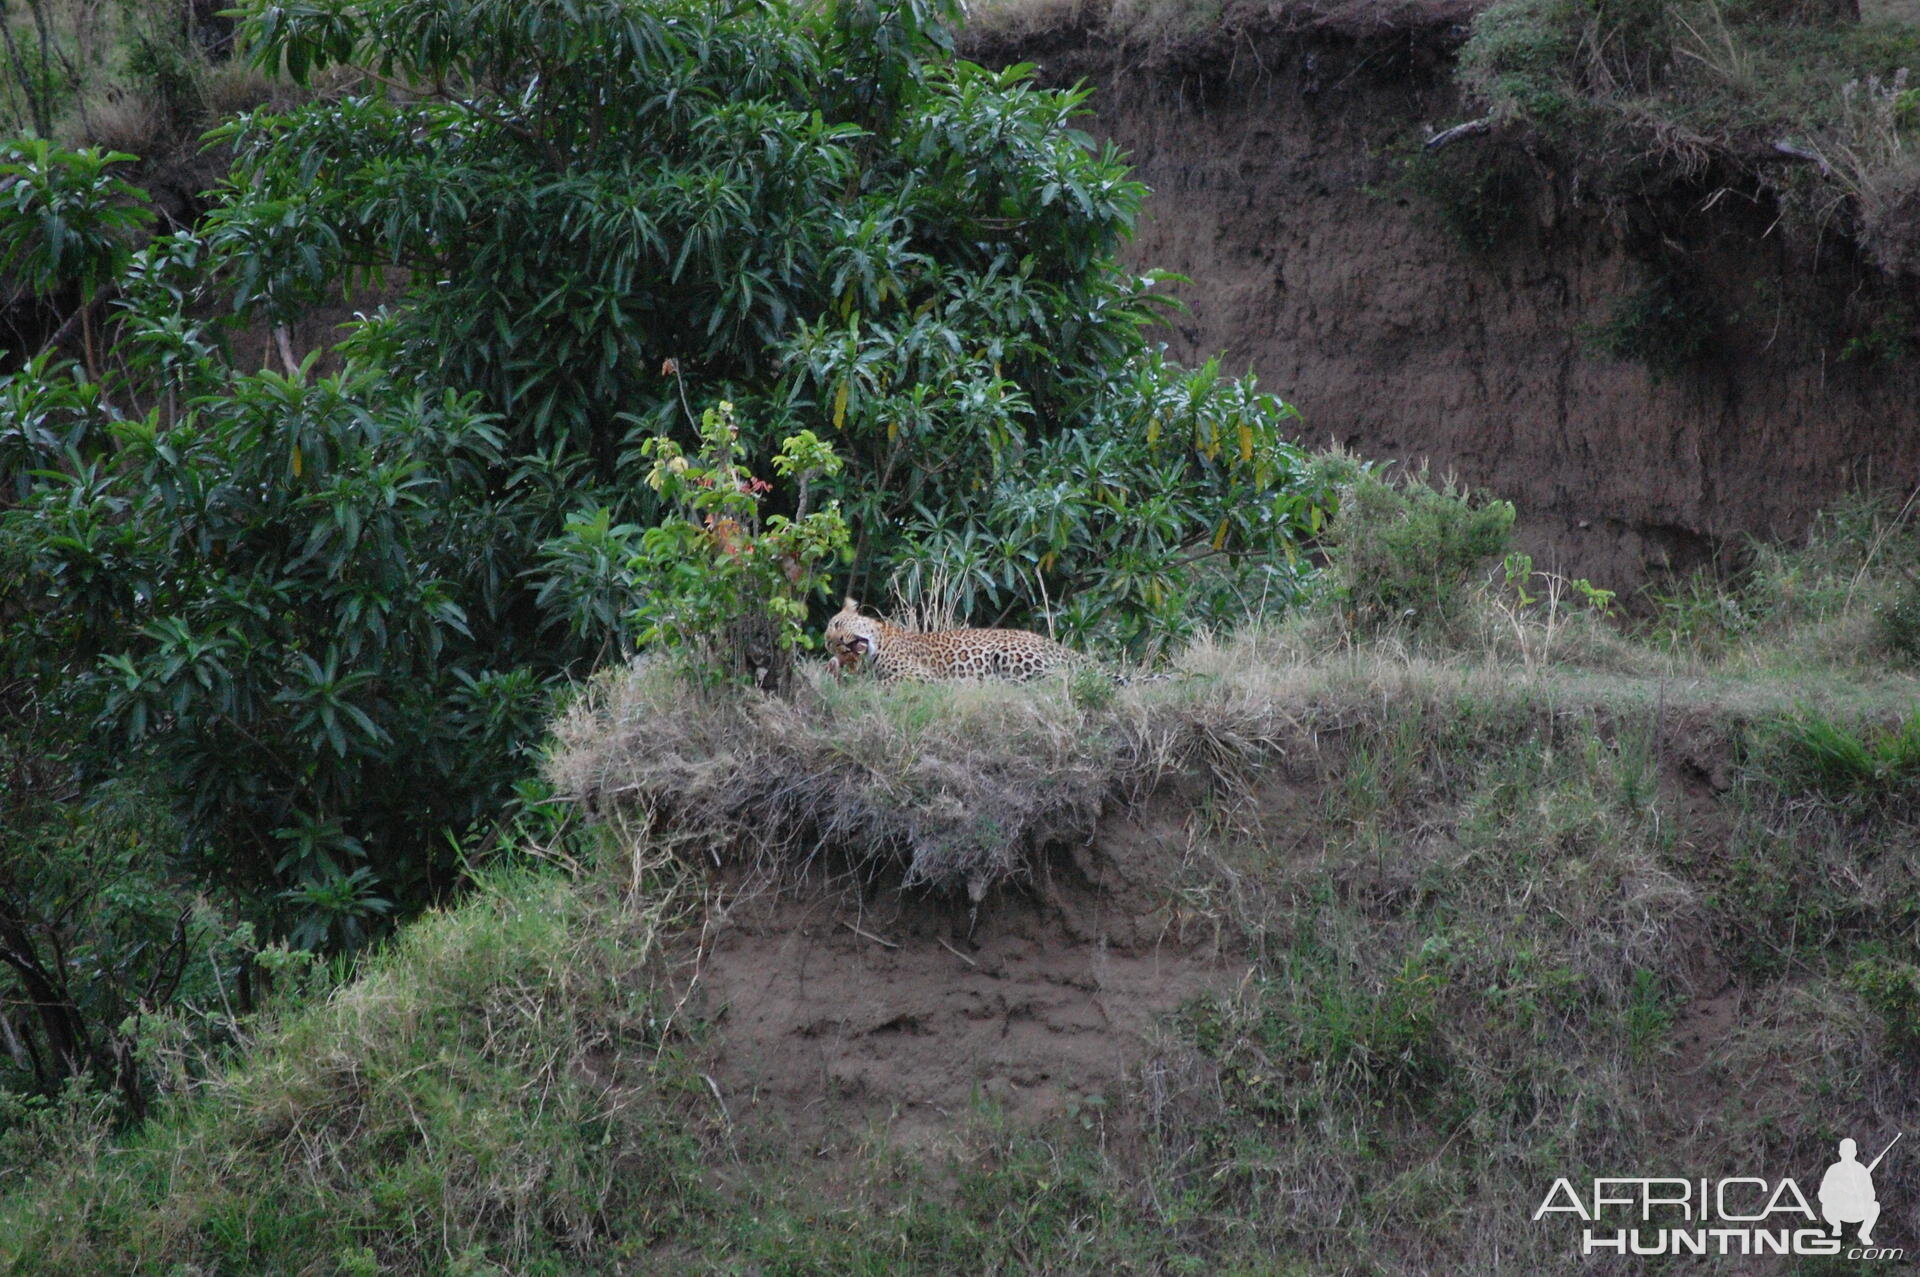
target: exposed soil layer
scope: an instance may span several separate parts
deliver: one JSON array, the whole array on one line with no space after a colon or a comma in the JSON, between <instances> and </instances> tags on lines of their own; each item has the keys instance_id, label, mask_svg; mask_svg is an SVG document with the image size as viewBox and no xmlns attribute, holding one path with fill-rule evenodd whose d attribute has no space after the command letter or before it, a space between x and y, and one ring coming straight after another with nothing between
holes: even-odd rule
<instances>
[{"instance_id":1,"label":"exposed soil layer","mask_svg":"<svg viewBox=\"0 0 1920 1277\"><path fill-rule=\"evenodd\" d=\"M717 1018L715 1074L733 1120L817 1141L823 1153L878 1126L897 1142L930 1141L981 1098L1021 1121L1057 1116L1076 1104L1118 1097L1129 1073L1153 1052L1156 1021L1196 994L1237 984L1248 967L1217 950L1213 929L1185 925L1167 889L1184 843L1184 819L1172 801L1154 801L1138 814L1109 817L1094 844L1056 854L1034 881L996 891L974 912L963 895L833 886L752 897L715 918L700 969L702 1011Z\"/></svg>"},{"instance_id":2,"label":"exposed soil layer","mask_svg":"<svg viewBox=\"0 0 1920 1277\"><path fill-rule=\"evenodd\" d=\"M1663 180L1657 195L1596 199L1538 141L1493 135L1455 144L1461 163L1514 162L1528 174L1514 216L1491 248L1470 251L1402 177L1405 158L1430 134L1471 114L1452 88L1452 54L1466 30L1457 12L1408 10L1393 29L1222 24L1206 36L1148 51L1066 18L1049 30L972 35L969 54L990 63L1036 61L1049 84L1086 80L1096 88L1089 131L1120 142L1152 192L1130 259L1191 277L1177 292L1190 309L1167 334L1171 349L1188 362L1221 353L1230 372L1250 369L1302 410L1307 441L1337 440L1370 457L1423 461L1517 502L1524 544L1545 562L1611 585L1637 585L1651 569L1691 567L1752 537L1793 534L1817 508L1861 485L1908 491L1920 476L1920 375L1911 362L1842 358L1848 344L1914 288L1879 276L1840 239L1794 243L1776 229L1777 210L1739 177L1713 171ZM1643 365L1595 355L1589 335L1625 296L1678 269L1697 282L1715 330L1705 355L1659 380Z\"/></svg>"},{"instance_id":3,"label":"exposed soil layer","mask_svg":"<svg viewBox=\"0 0 1920 1277\"><path fill-rule=\"evenodd\" d=\"M974 911L961 890L901 889L896 881L859 884L846 877L777 890L756 879L736 879L707 914L690 1007L714 1026L708 1065L731 1121L744 1130L796 1141L821 1158L854 1152L870 1133L902 1146L934 1146L983 1099L1017 1122L1047 1121L1087 1103L1137 1098L1145 1064L1205 1073L1211 1065L1165 1030L1168 1017L1200 994L1230 995L1257 971L1222 912L1184 904L1180 884L1223 871L1216 860L1221 821L1269 867L1282 862L1304 873L1327 856L1326 797L1346 768L1338 731L1318 733L1242 779L1245 789L1228 795L1197 774L1170 775L1135 807L1115 799L1085 844L1048 849L1032 879L999 886ZM1725 1047L1731 1012L1747 996L1696 919L1677 922L1678 986L1674 1086L1688 1121L1715 1110L1712 1057ZM1726 741L1704 720L1678 714L1658 761L1663 806L1681 822L1684 843L1717 846L1728 841ZM1408 830L1401 855L1338 869L1343 892L1402 904L1414 894L1423 867L1453 840L1446 810Z\"/></svg>"}]
</instances>

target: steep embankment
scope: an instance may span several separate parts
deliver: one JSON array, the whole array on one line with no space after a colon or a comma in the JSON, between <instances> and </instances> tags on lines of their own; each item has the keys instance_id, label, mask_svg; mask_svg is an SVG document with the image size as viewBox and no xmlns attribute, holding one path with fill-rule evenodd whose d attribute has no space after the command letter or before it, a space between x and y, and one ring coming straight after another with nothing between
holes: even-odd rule
<instances>
[{"instance_id":1,"label":"steep embankment","mask_svg":"<svg viewBox=\"0 0 1920 1277\"><path fill-rule=\"evenodd\" d=\"M1842 1133L1874 1148L1918 1122L1913 948L1920 726L1887 731L1888 706L1912 703L1910 678L1682 675L1564 618L1513 631L1528 660L1430 659L1339 643L1315 625L1188 653L1189 677L1083 705L1060 687L891 689L820 682L791 702L707 698L659 670L609 673L561 725L553 776L604 824L571 875L496 874L456 910L418 922L362 978L268 1034L248 1059L118 1147L49 1130L34 1180L0 1199L0 1270L296 1272L1555 1272L1578 1264L1578 1224L1531 1214L1558 1175L1817 1176ZM1884 1244L1907 1246L1920 1224L1920 1162L1895 1159L1878 1172ZM963 881L987 865L1008 876L971 905ZM1615 667L1538 665L1559 650ZM1581 1272L1642 1272L1602 1255ZM1838 740L1867 770L1835 764Z\"/></svg>"},{"instance_id":2,"label":"steep embankment","mask_svg":"<svg viewBox=\"0 0 1920 1277\"><path fill-rule=\"evenodd\" d=\"M1330 19L1225 21L1203 35L1148 44L1105 26L1095 7L997 21L972 33L969 53L990 63L1037 62L1046 81L1095 86L1090 132L1119 142L1152 192L1131 257L1191 277L1177 292L1189 308L1167 335L1183 360L1223 352L1229 370L1251 369L1302 409L1311 440L1339 439L1364 455L1432 462L1517 502L1529 549L1610 584L1636 584L1648 567L1688 568L1747 536L1798 532L1813 511L1856 485L1909 489L1920 474L1920 373L1910 359L1872 359L1871 334L1896 330L1913 289L1882 276L1834 233L1814 242L1776 230L1780 211L1752 178L1715 163L1660 179L1657 195L1594 198L1591 175L1537 139L1499 132L1457 144L1439 184L1407 180L1406 161L1432 132L1479 112L1455 89L1453 61L1474 6L1424 5L1366 25L1367 8ZM1710 327L1701 357L1658 379L1646 366L1593 353L1593 334L1679 268ZM1446 199L1487 239L1478 250L1447 228Z\"/></svg>"},{"instance_id":3,"label":"steep embankment","mask_svg":"<svg viewBox=\"0 0 1920 1277\"><path fill-rule=\"evenodd\" d=\"M1348 494L1331 534L1330 569L1349 603L1187 647L1165 681L914 686L830 678L816 661L789 700L699 683L662 660L604 670L555 724L546 774L581 819L480 880L456 908L413 922L350 983L252 1026L256 1044L229 1068L197 1073L166 1044L168 1091L144 1126L119 1135L83 1092L20 1110L0 1137L0 1272L519 1272L1642 1272L1631 1256L1579 1258L1579 1227L1533 1214L1556 1179L1609 1173L1814 1179L1843 1135L1873 1149L1920 1124L1920 751L1911 624L1891 602L1920 565L1912 531L1869 514L1833 523L1807 552L1762 558L1748 598L1709 610L1766 617L1737 640L1702 628L1694 656L1621 637L1581 598L1488 571L1506 549L1462 535L1485 511L1373 480ZM1894 1158L1877 1171L1883 1246L1920 1238L1920 1160ZM1715 1271L1760 1272L1738 1248Z\"/></svg>"}]
</instances>

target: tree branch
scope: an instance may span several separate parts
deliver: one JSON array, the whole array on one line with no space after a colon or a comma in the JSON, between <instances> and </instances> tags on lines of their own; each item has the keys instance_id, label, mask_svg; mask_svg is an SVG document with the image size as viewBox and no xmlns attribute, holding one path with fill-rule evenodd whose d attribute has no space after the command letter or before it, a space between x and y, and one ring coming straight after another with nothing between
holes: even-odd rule
<instances>
[{"instance_id":1,"label":"tree branch","mask_svg":"<svg viewBox=\"0 0 1920 1277\"><path fill-rule=\"evenodd\" d=\"M1795 145L1783 139L1775 141L1772 145L1772 156L1778 159L1812 164L1816 166L1823 176L1832 177L1833 171L1826 158L1813 150Z\"/></svg>"},{"instance_id":2,"label":"tree branch","mask_svg":"<svg viewBox=\"0 0 1920 1277\"><path fill-rule=\"evenodd\" d=\"M274 342L289 377L298 377L300 373L300 363L295 357L291 347L288 328L284 324L274 325L272 332Z\"/></svg>"},{"instance_id":3,"label":"tree branch","mask_svg":"<svg viewBox=\"0 0 1920 1277\"><path fill-rule=\"evenodd\" d=\"M543 149L552 161L558 158L558 153L550 141L541 137L528 126L506 114L489 110L477 101L463 98L439 82L429 88L423 88L383 74L363 65L349 62L343 64L355 71L398 91L416 96L430 96L460 107L472 114L490 120L525 140ZM556 170L565 166L556 164Z\"/></svg>"},{"instance_id":4,"label":"tree branch","mask_svg":"<svg viewBox=\"0 0 1920 1277\"><path fill-rule=\"evenodd\" d=\"M1426 151L1434 151L1466 138L1480 136L1490 132L1492 125L1491 117L1481 117L1448 128L1426 140L1422 148Z\"/></svg>"},{"instance_id":5,"label":"tree branch","mask_svg":"<svg viewBox=\"0 0 1920 1277\"><path fill-rule=\"evenodd\" d=\"M73 335L74 331L82 326L83 318L93 309L117 295L118 286L108 285L100 290L91 303L83 302L66 318L58 329L42 343L39 353L44 353L55 348Z\"/></svg>"}]
</instances>

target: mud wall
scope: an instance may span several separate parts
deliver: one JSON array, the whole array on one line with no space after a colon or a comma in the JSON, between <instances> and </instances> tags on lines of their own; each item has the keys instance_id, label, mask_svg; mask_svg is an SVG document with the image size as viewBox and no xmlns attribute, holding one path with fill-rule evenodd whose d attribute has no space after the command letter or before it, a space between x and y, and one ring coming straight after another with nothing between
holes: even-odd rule
<instances>
[{"instance_id":1,"label":"mud wall","mask_svg":"<svg viewBox=\"0 0 1920 1277\"><path fill-rule=\"evenodd\" d=\"M1838 235L1810 240L1780 231L1778 211L1750 180L1711 170L1675 177L1654 196L1596 196L1583 176L1532 140L1494 135L1457 146L1505 149L1529 174L1512 224L1490 249L1468 249L1403 174L1418 141L1467 115L1452 86L1452 54L1466 28L1449 18L1396 31L1224 30L1179 48L1143 52L1086 27L974 36L969 53L987 62L1036 61L1049 84L1086 79L1096 90L1090 132L1119 141L1152 193L1130 257L1192 278L1176 290L1190 309L1166 335L1171 349L1188 361L1218 353L1300 407L1309 442L1340 441L1364 455L1432 464L1517 502L1523 542L1542 562L1621 586L1736 554L1748 536L1792 535L1823 504L1857 486L1909 490L1920 477L1920 383L1911 360L1841 359L1846 343L1907 288L1875 275ZM1659 379L1643 365L1594 354L1590 334L1622 299L1677 262L1702 284L1716 324L1709 354Z\"/></svg>"}]
</instances>

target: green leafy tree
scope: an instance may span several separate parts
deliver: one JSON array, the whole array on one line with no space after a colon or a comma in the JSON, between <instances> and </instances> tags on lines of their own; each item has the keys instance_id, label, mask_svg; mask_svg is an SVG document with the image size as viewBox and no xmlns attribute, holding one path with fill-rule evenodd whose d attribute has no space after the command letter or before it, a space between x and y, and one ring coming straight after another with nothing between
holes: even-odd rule
<instances>
[{"instance_id":1,"label":"green leafy tree","mask_svg":"<svg viewBox=\"0 0 1920 1277\"><path fill-rule=\"evenodd\" d=\"M1293 599L1299 577L1287 555L1330 495L1303 492L1301 459L1284 440L1286 406L1210 369L1189 375L1147 349L1154 280L1120 269L1115 255L1138 213L1142 191L1112 147L1097 147L1074 127L1086 93L1038 90L1024 67L992 72L948 55L951 7L936 0L728 8L699 1L502 4L469 0L326 0L257 9L245 32L256 61L301 76L335 64L359 68L372 92L236 121L222 133L238 150L233 197L209 233L246 265L235 273L243 303L293 307L337 276L403 270L411 284L395 325L399 375L475 391L501 419L508 451L580 458L576 482L604 484L609 527L653 525L665 512L645 483L645 439L686 432L686 400L740 405L743 456L759 470L800 430L830 440L845 469L823 483L855 531L855 590L904 574L967 581L967 600L1005 621L1068 605L1073 632L1133 641Z\"/></svg>"},{"instance_id":2,"label":"green leafy tree","mask_svg":"<svg viewBox=\"0 0 1920 1277\"><path fill-rule=\"evenodd\" d=\"M20 729L45 709L11 682L0 685L16 720L0 738L0 1049L0 1090L55 1094L77 1077L111 1092L127 1115L142 1115L154 1078L143 1055L145 1016L174 1008L203 1048L231 1041L235 1009L251 1006L251 986L241 971L251 944L251 930L224 917L177 869L169 853L182 834L149 778L131 775L78 792L75 749L56 727L34 733ZM8 1124L7 1106L0 1103L0 1134Z\"/></svg>"},{"instance_id":3,"label":"green leafy tree","mask_svg":"<svg viewBox=\"0 0 1920 1277\"><path fill-rule=\"evenodd\" d=\"M95 384L45 359L0 382L0 418L14 423L0 442L16 504L0 517L0 594L5 594L11 669L67 718L96 723L96 766L115 753L152 757L178 794L187 829L181 854L202 878L251 895L279 892L285 923L306 939L354 942L399 898L416 903L449 884L452 869L434 831L464 828L506 800L515 757L536 742L548 703L545 672L520 667L502 614L528 535L494 485L502 467L497 426L460 395L402 390L350 351L339 374L236 373L172 313L127 312L120 345L131 372L115 391L143 389L159 402L139 419L114 414ZM150 275L168 243L142 252Z\"/></svg>"},{"instance_id":4,"label":"green leafy tree","mask_svg":"<svg viewBox=\"0 0 1920 1277\"><path fill-rule=\"evenodd\" d=\"M109 173L110 167L136 159L130 154L92 149L66 150L44 138L28 137L0 149L0 272L9 273L33 292L52 293L71 283L79 295L75 316L81 327L88 372L98 369L91 314L104 289L126 265L136 234L153 220L146 192Z\"/></svg>"}]
</instances>

